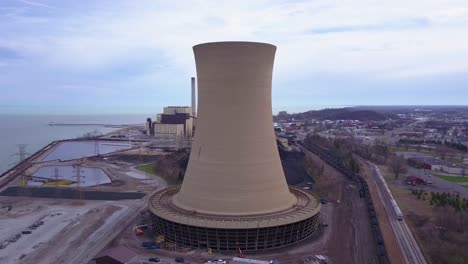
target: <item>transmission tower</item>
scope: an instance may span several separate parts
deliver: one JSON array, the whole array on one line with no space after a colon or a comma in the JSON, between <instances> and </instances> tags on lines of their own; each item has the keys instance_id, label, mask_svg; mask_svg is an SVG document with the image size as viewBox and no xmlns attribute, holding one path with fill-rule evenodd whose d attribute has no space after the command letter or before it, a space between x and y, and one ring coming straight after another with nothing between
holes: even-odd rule
<instances>
[{"instance_id":1,"label":"transmission tower","mask_svg":"<svg viewBox=\"0 0 468 264\"><path fill-rule=\"evenodd\" d=\"M94 142L94 155L97 156L100 154L99 151L100 153L99 148L99 142L100 141L96 140Z\"/></svg>"},{"instance_id":2,"label":"transmission tower","mask_svg":"<svg viewBox=\"0 0 468 264\"><path fill-rule=\"evenodd\" d=\"M96 187L99 191L101 189L100 182L100 178L98 175L96 178ZM95 176L96 175L99 173L95 172Z\"/></svg>"},{"instance_id":3,"label":"transmission tower","mask_svg":"<svg viewBox=\"0 0 468 264\"><path fill-rule=\"evenodd\" d=\"M18 149L18 152L14 154L19 157L19 159L18 163L20 163L25 160L27 155L31 155L30 154L26 152L26 146L28 145L24 144L19 144L17 145Z\"/></svg>"},{"instance_id":4,"label":"transmission tower","mask_svg":"<svg viewBox=\"0 0 468 264\"><path fill-rule=\"evenodd\" d=\"M142 164L144 162L143 151L143 147L144 146L140 145L139 150L139 160Z\"/></svg>"},{"instance_id":5,"label":"transmission tower","mask_svg":"<svg viewBox=\"0 0 468 264\"><path fill-rule=\"evenodd\" d=\"M128 132L128 137L130 148L133 147L132 136L132 134L130 130Z\"/></svg>"},{"instance_id":6,"label":"transmission tower","mask_svg":"<svg viewBox=\"0 0 468 264\"><path fill-rule=\"evenodd\" d=\"M81 180L86 177L85 176L81 174L85 172L83 170L82 172L80 165L75 165L74 168L75 166L74 173L75 171L75 176L71 176L75 178L76 178L77 184L78 198L79 200L83 200L83 194L81 188L81 183L85 183Z\"/></svg>"},{"instance_id":7,"label":"transmission tower","mask_svg":"<svg viewBox=\"0 0 468 264\"><path fill-rule=\"evenodd\" d=\"M21 173L19 184L20 188L18 189L19 195L25 196L29 196L29 191L26 186L27 182L27 178L28 176L23 173L22 175ZM18 152L13 155L18 156L18 161L17 165L20 164L26 159L27 155L31 155L30 154L26 152L26 144L19 144L17 145L18 149Z\"/></svg>"},{"instance_id":8,"label":"transmission tower","mask_svg":"<svg viewBox=\"0 0 468 264\"><path fill-rule=\"evenodd\" d=\"M17 165L24 161L29 154L30 156L30 153L27 153L26 150L26 144L17 144L18 150L18 152L10 156L18 156L18 160L17 163L13 163L9 165Z\"/></svg>"},{"instance_id":9,"label":"transmission tower","mask_svg":"<svg viewBox=\"0 0 468 264\"><path fill-rule=\"evenodd\" d=\"M59 182L60 178L59 171L58 167L55 167L54 170L55 188L56 187L55 189L56 193L56 198L61 198L61 190L57 187L59 187Z\"/></svg>"},{"instance_id":10,"label":"transmission tower","mask_svg":"<svg viewBox=\"0 0 468 264\"><path fill-rule=\"evenodd\" d=\"M96 180L96 186L95 184L96 189L100 190L100 175L98 167L94 167L96 168L93 168L93 175L95 182Z\"/></svg>"}]
</instances>

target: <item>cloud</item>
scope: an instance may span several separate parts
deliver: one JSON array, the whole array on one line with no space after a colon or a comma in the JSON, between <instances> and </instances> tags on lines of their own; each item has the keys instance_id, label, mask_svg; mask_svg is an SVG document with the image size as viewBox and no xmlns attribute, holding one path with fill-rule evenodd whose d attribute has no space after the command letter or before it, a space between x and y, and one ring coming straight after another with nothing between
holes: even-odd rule
<instances>
[{"instance_id":1,"label":"cloud","mask_svg":"<svg viewBox=\"0 0 468 264\"><path fill-rule=\"evenodd\" d=\"M185 92L184 79L195 74L192 46L202 42L229 40L240 40L270 42L278 47L275 65L275 83L282 85L278 88L293 93L308 93L296 80L301 80L305 83L313 82L315 76L333 76L337 78L378 80L382 83L405 80L464 73L468 72L468 34L468 8L459 1L378 1L367 0L357 1L321 0L311 1L248 0L234 1L110 1L83 1L71 2L54 0L41 2L27 0L3 5L0 9L0 68L0 88L14 86L27 91L28 84L40 84L54 90L77 88L84 91L108 91L115 89L128 91L132 88L146 90L155 89L165 99L171 97L164 89L171 87L172 95ZM343 80L344 85L339 89L356 89ZM103 99L105 92L98 95L95 100ZM20 79L26 72L28 79Z\"/></svg>"},{"instance_id":2,"label":"cloud","mask_svg":"<svg viewBox=\"0 0 468 264\"><path fill-rule=\"evenodd\" d=\"M278 46L279 75L294 78L296 74L307 74L312 71L372 73L379 69L379 75L392 75L393 71L411 64L415 67L430 67L425 60L418 64L415 58L432 57L435 75L442 62L447 67L468 57L468 37L460 37L468 24L462 16L453 15L455 4L447 4L441 7L431 1L422 7L411 4L406 8L398 8L402 1L397 1L393 4L371 5L366 0L351 4L331 1L297 2L290 3L263 1L241 1L235 4L227 2L221 4L203 1L193 1L193 4L177 5L163 5L162 9L155 4L132 6L121 4L111 8L105 7L85 16L79 14L68 19L61 19L66 30L50 36L39 37L45 62L58 67L65 65L72 68L92 69L106 67L128 57L139 56L144 52L158 54L183 72L194 73L191 46L200 42L238 39L271 42ZM461 45L455 46L450 43L453 38L458 38ZM321 64L316 66L305 67L316 60ZM457 53L459 58L452 57L452 53ZM328 65L327 61L335 63Z\"/></svg>"},{"instance_id":3,"label":"cloud","mask_svg":"<svg viewBox=\"0 0 468 264\"><path fill-rule=\"evenodd\" d=\"M361 31L368 32L375 32L392 31L396 31L420 29L430 27L430 20L423 18L411 18L413 19L402 20L394 22L379 24L355 25L335 27L325 28L319 28L311 29L305 33L318 34L340 33Z\"/></svg>"},{"instance_id":4,"label":"cloud","mask_svg":"<svg viewBox=\"0 0 468 264\"><path fill-rule=\"evenodd\" d=\"M13 49L2 47L0 45L0 61L4 60L17 59L21 58L20 54Z\"/></svg>"},{"instance_id":5,"label":"cloud","mask_svg":"<svg viewBox=\"0 0 468 264\"><path fill-rule=\"evenodd\" d=\"M19 0L19 2L23 3L30 6L37 7L47 8L52 9L56 7L53 7L53 6L38 2L26 0Z\"/></svg>"}]
</instances>

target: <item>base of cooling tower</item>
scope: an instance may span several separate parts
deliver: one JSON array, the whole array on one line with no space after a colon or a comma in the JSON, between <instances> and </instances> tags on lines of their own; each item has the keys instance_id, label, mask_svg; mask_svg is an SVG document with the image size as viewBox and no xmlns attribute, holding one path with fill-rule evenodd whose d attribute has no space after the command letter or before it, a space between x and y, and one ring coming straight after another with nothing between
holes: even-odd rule
<instances>
[{"instance_id":1,"label":"base of cooling tower","mask_svg":"<svg viewBox=\"0 0 468 264\"><path fill-rule=\"evenodd\" d=\"M264 250L282 247L299 242L313 235L318 229L320 210L321 206L319 198L309 192L290 186L290 192L297 197L298 202L294 207L276 213L242 216L229 216L205 214L184 210L172 204L172 197L179 191L180 187L172 187L157 192L150 197L149 208L152 215L153 228L156 234L164 236L166 241L173 242L180 246L199 248L209 248L220 251L234 251L240 249L246 251L253 251Z\"/></svg>"}]
</instances>

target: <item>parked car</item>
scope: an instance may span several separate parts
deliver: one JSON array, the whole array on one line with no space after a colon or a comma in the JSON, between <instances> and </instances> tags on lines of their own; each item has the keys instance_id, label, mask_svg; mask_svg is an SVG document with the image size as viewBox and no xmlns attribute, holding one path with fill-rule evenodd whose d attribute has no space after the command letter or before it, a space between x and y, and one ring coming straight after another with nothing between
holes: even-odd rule
<instances>
[{"instance_id":1,"label":"parked car","mask_svg":"<svg viewBox=\"0 0 468 264\"><path fill-rule=\"evenodd\" d=\"M176 257L175 260L175 261L179 263L183 263L185 261L184 258L180 257Z\"/></svg>"},{"instance_id":2,"label":"parked car","mask_svg":"<svg viewBox=\"0 0 468 264\"><path fill-rule=\"evenodd\" d=\"M147 259L151 262L160 262L160 259L157 257L154 257Z\"/></svg>"},{"instance_id":3,"label":"parked car","mask_svg":"<svg viewBox=\"0 0 468 264\"><path fill-rule=\"evenodd\" d=\"M146 248L147 249L160 249L160 244L153 242L142 242L142 247Z\"/></svg>"}]
</instances>

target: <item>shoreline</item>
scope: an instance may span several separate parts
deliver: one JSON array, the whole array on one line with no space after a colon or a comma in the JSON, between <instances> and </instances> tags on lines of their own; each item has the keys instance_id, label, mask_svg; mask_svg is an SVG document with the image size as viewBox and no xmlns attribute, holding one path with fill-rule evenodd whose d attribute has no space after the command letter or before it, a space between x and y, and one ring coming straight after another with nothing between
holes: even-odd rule
<instances>
[{"instance_id":1,"label":"shoreline","mask_svg":"<svg viewBox=\"0 0 468 264\"><path fill-rule=\"evenodd\" d=\"M53 150L63 142L76 141L93 141L97 140L101 141L120 142L126 142L129 140L127 139L105 138L114 134L121 134L128 133L129 130L136 127L140 127L137 125L134 125L121 128L116 128L111 131L101 135L95 138L90 138L82 137L72 138L57 140L52 141L29 156L22 161L14 165L5 171L0 174L0 189L2 189L17 177L36 164L35 163L42 162L42 160L36 160L42 157L42 158L48 153Z\"/></svg>"}]
</instances>

